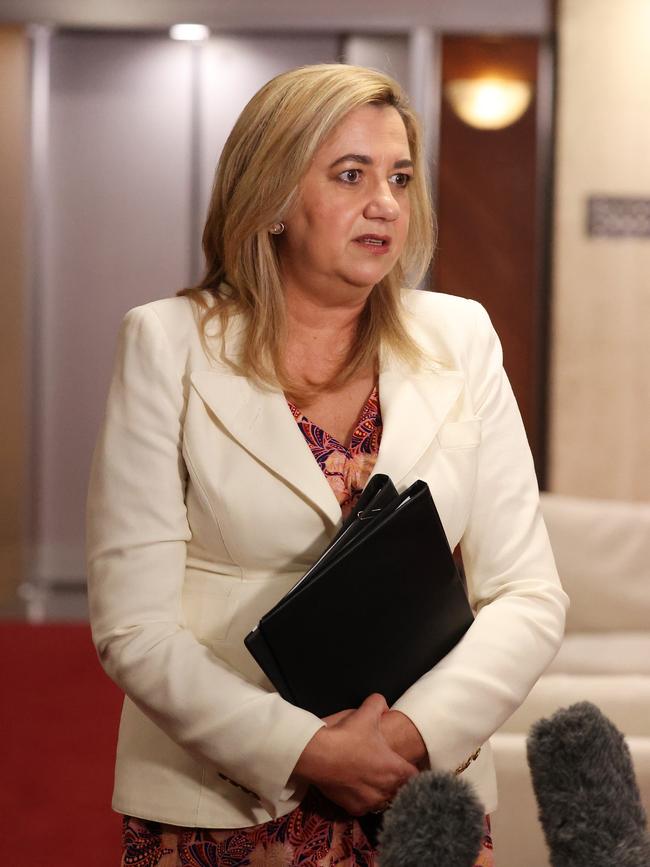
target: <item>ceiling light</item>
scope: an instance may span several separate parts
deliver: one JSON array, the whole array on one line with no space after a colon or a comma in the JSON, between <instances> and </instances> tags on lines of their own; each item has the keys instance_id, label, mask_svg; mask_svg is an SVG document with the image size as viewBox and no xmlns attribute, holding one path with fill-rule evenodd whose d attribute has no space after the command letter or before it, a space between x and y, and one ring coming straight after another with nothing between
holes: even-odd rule
<instances>
[{"instance_id":1,"label":"ceiling light","mask_svg":"<svg viewBox=\"0 0 650 867\"><path fill-rule=\"evenodd\" d=\"M170 37L175 40L190 41L202 41L208 39L210 35L210 31L208 27L202 24L186 23L181 23L171 26L169 33Z\"/></svg>"},{"instance_id":2,"label":"ceiling light","mask_svg":"<svg viewBox=\"0 0 650 867\"><path fill-rule=\"evenodd\" d=\"M533 89L528 81L487 76L471 79L457 79L449 81L444 88L445 95L458 117L470 126L481 129L502 129L512 124L522 116L530 105Z\"/></svg>"}]
</instances>

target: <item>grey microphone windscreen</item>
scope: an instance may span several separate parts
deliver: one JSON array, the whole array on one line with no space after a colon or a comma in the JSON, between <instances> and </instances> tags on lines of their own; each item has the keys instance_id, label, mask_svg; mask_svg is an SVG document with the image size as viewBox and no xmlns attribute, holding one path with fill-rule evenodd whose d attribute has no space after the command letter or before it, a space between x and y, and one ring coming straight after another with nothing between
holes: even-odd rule
<instances>
[{"instance_id":1,"label":"grey microphone windscreen","mask_svg":"<svg viewBox=\"0 0 650 867\"><path fill-rule=\"evenodd\" d=\"M555 713L551 718L538 721L532 728L527 741L527 754L539 810L539 816L550 852L552 867L650 867L650 841L645 830L646 819L636 782L629 750L623 736L594 704L581 702Z\"/></svg>"},{"instance_id":2,"label":"grey microphone windscreen","mask_svg":"<svg viewBox=\"0 0 650 867\"><path fill-rule=\"evenodd\" d=\"M381 867L473 867L481 846L484 824L484 810L470 785L454 775L425 771L411 779L401 788L383 818L383 826L379 836L379 857Z\"/></svg>"}]
</instances>

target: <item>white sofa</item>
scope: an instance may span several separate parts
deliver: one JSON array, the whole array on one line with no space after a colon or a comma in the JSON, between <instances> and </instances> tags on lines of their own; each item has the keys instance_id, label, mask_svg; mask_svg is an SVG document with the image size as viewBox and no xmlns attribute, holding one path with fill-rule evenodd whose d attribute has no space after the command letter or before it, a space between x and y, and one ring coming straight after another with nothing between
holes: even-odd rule
<instances>
[{"instance_id":1,"label":"white sofa","mask_svg":"<svg viewBox=\"0 0 650 867\"><path fill-rule=\"evenodd\" d=\"M626 736L645 808L650 816L650 504L581 499L553 494L542 494L542 507L563 585L571 600L565 638L556 658L522 706L492 739L499 783L499 810L492 816L497 867L548 867L550 861L537 815L537 809L526 759L525 738L533 722L577 701L588 700L597 705Z\"/></svg>"}]
</instances>

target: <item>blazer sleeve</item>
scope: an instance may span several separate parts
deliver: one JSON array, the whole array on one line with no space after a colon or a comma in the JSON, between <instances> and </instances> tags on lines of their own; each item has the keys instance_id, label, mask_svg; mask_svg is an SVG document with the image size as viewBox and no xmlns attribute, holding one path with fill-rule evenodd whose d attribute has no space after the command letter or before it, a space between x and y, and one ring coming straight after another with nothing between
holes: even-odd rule
<instances>
[{"instance_id":1,"label":"blazer sleeve","mask_svg":"<svg viewBox=\"0 0 650 867\"><path fill-rule=\"evenodd\" d=\"M191 537L184 500L187 473L182 454L184 401L184 372L175 361L168 335L151 304L129 311L123 323L103 427L95 451L89 489L87 515L87 557L90 611L94 642L104 669L146 715L202 763L212 763L221 772L257 794L272 815L273 803L289 797L288 780L302 749L323 724L317 717L248 682L197 641L183 623L182 596L187 542Z\"/></svg>"},{"instance_id":2,"label":"blazer sleeve","mask_svg":"<svg viewBox=\"0 0 650 867\"><path fill-rule=\"evenodd\" d=\"M425 742L432 767L452 771L488 739L519 706L556 653L563 634L568 598L561 588L544 523L540 513L538 488L533 462L516 402L502 365L501 345L484 309L473 301L474 321L464 360L476 414L482 421L475 490L469 518L460 543L472 607L477 611L476 619L460 643L429 672L422 677L393 705L416 724Z\"/></svg>"}]
</instances>

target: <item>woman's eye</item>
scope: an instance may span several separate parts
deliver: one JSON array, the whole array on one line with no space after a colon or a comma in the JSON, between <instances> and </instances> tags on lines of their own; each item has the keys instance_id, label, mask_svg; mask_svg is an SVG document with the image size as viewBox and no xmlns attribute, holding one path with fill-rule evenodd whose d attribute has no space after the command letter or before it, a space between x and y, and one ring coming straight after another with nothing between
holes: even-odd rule
<instances>
[{"instance_id":1,"label":"woman's eye","mask_svg":"<svg viewBox=\"0 0 650 867\"><path fill-rule=\"evenodd\" d=\"M391 181L397 185L401 187L405 187L411 182L412 176L408 174L404 173L397 173L391 176Z\"/></svg>"},{"instance_id":2,"label":"woman's eye","mask_svg":"<svg viewBox=\"0 0 650 867\"><path fill-rule=\"evenodd\" d=\"M358 169L350 169L343 172L338 176L340 180L350 184L356 184L360 179L361 175L361 171Z\"/></svg>"}]
</instances>

